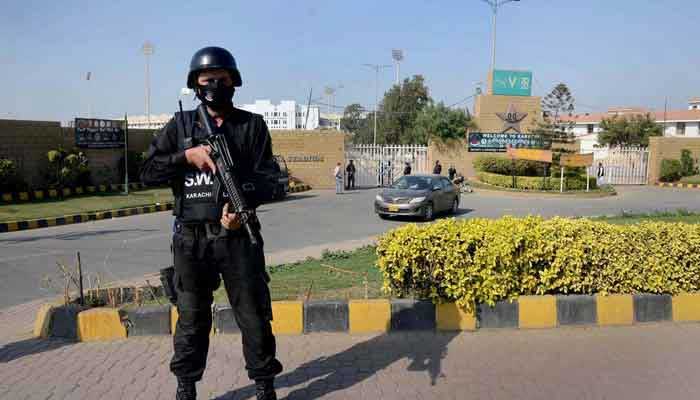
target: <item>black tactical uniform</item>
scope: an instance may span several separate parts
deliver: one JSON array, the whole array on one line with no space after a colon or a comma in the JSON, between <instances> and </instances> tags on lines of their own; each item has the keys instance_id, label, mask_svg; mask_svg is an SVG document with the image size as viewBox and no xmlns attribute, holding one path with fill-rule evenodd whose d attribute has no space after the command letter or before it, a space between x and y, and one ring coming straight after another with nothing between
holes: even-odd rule
<instances>
[{"instance_id":1,"label":"black tactical uniform","mask_svg":"<svg viewBox=\"0 0 700 400\"><path fill-rule=\"evenodd\" d=\"M198 144L205 135L196 111L188 111L182 114L177 113L154 139L151 145L140 177L145 184L170 183L175 197L173 244L175 275L174 284L177 295L178 320L174 337L174 355L170 364L171 371L179 378L178 399L193 399L195 394L179 396L182 384L194 391L194 383L202 378L206 363L212 320L211 308L213 300L212 293L220 284L222 278L242 336L243 352L249 377L255 380L260 390L272 392L272 379L283 370L280 362L275 358L276 346L270 323L272 317L270 297L261 236L257 247L252 246L245 229L229 231L222 227L220 221L224 200L227 195L211 172L202 172L187 163L184 149ZM262 116L233 108L217 131L226 135L232 157L237 164L237 174L247 205L252 209L271 197L274 189L274 163L269 132ZM228 52L222 56L218 54L219 48L206 48L194 55L192 71L219 67L216 56L229 57L235 69L235 62ZM234 75L234 86L240 86L240 76L236 70ZM274 393L268 397L257 395L262 399L274 399ZM203 52L207 57L197 59L198 55ZM191 73L188 85L194 86Z\"/></svg>"}]
</instances>

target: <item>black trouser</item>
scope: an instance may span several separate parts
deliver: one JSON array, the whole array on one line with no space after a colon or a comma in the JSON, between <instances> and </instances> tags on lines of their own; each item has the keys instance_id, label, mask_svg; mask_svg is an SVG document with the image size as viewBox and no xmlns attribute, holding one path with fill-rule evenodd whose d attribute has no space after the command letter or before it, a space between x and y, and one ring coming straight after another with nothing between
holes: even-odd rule
<instances>
[{"instance_id":1,"label":"black trouser","mask_svg":"<svg viewBox=\"0 0 700 400\"><path fill-rule=\"evenodd\" d=\"M354 174L349 174L347 178L347 182L346 189L354 189L355 185L355 181Z\"/></svg>"},{"instance_id":2,"label":"black trouser","mask_svg":"<svg viewBox=\"0 0 700 400\"><path fill-rule=\"evenodd\" d=\"M219 286L222 277L235 318L242 334L243 354L250 379L260 380L271 379L282 371L282 364L275 358L276 348L275 338L271 331L272 310L261 238L257 247L252 247L244 229L234 232L223 231L221 236L207 235L203 225L183 225L176 222L173 244L175 275L175 285L178 296L177 306L179 315L174 336L174 354L170 366L171 371L179 378L186 381L201 381L206 364L212 320L211 306L213 301L212 292Z\"/></svg>"}]
</instances>

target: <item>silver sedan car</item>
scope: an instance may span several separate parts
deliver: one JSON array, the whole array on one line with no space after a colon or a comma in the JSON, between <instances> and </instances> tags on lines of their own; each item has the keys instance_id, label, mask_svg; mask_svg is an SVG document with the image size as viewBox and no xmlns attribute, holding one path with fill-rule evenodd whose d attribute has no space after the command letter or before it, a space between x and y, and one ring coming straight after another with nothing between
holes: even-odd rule
<instances>
[{"instance_id":1,"label":"silver sedan car","mask_svg":"<svg viewBox=\"0 0 700 400\"><path fill-rule=\"evenodd\" d=\"M393 216L410 216L419 217L427 221L432 220L437 213L446 212L457 213L459 208L460 193L457 187L445 177L438 175L407 175L396 180L391 187L383 189L376 197L374 205L376 213L382 218Z\"/></svg>"}]
</instances>

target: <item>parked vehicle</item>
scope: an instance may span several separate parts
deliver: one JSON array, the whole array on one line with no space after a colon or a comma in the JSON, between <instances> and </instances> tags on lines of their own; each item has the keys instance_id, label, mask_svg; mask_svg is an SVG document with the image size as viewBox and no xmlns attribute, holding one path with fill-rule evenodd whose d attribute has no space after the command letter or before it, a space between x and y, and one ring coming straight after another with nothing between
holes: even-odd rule
<instances>
[{"instance_id":1,"label":"parked vehicle","mask_svg":"<svg viewBox=\"0 0 700 400\"><path fill-rule=\"evenodd\" d=\"M287 165L285 159L280 155L274 155L273 157L276 165L277 175L276 179L277 183L274 190L273 195L273 200L280 200L284 198L289 190L289 175Z\"/></svg>"},{"instance_id":2,"label":"parked vehicle","mask_svg":"<svg viewBox=\"0 0 700 400\"><path fill-rule=\"evenodd\" d=\"M375 212L382 218L393 216L415 216L427 221L432 220L436 214L443 212L457 213L459 208L460 194L460 189L445 177L438 175L421 174L404 176L395 181L391 186L380 191L374 200Z\"/></svg>"}]
</instances>

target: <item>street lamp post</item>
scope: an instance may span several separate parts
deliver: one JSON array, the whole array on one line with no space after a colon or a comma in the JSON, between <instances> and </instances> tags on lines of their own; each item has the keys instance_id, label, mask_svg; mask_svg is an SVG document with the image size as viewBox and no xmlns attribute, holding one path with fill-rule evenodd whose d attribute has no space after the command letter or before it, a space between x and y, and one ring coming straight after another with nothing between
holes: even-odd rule
<instances>
[{"instance_id":1,"label":"street lamp post","mask_svg":"<svg viewBox=\"0 0 700 400\"><path fill-rule=\"evenodd\" d=\"M373 144L376 145L377 133L377 119L378 97L378 87L379 73L381 69L391 68L391 65L369 64L362 64L375 70L375 96L374 119L374 125Z\"/></svg>"},{"instance_id":2,"label":"street lamp post","mask_svg":"<svg viewBox=\"0 0 700 400\"><path fill-rule=\"evenodd\" d=\"M154 52L154 46L150 41L146 41L142 47L142 51L145 57L145 103L146 109L147 127L150 128L150 57Z\"/></svg>"},{"instance_id":3,"label":"street lamp post","mask_svg":"<svg viewBox=\"0 0 700 400\"><path fill-rule=\"evenodd\" d=\"M481 0L488 4L491 8L493 13L492 20L492 46L491 69L492 72L495 68L496 56L496 36L497 16L498 8L510 2L521 1L519 0Z\"/></svg>"}]
</instances>

